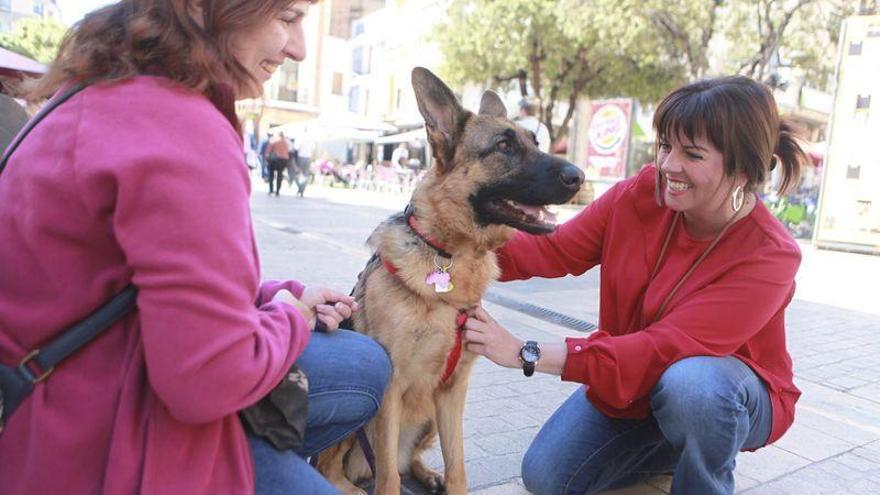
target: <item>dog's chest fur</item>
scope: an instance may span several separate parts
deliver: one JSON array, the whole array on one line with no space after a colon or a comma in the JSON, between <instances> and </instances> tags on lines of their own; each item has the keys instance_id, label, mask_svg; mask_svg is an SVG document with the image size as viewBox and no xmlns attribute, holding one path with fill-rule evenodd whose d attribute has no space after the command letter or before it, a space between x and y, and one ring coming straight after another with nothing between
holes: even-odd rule
<instances>
[{"instance_id":1,"label":"dog's chest fur","mask_svg":"<svg viewBox=\"0 0 880 495\"><path fill-rule=\"evenodd\" d=\"M398 269L393 275L384 267L381 260L375 259L366 267L355 289L355 295L363 309L356 314L354 321L355 329L373 337L388 350L395 369L395 379L402 380L401 387L411 395L418 391L432 392L438 386L446 364L447 355L454 345L457 331L456 318L459 311L477 305L488 286L498 275L496 257L492 251L456 253L449 271L455 289L447 293L438 293L424 280L435 268L433 250L413 234L400 218L393 217L379 226L371 236L368 242L384 260ZM466 373L476 356L465 351L451 381ZM441 258L440 263L448 263Z\"/></svg>"}]
</instances>

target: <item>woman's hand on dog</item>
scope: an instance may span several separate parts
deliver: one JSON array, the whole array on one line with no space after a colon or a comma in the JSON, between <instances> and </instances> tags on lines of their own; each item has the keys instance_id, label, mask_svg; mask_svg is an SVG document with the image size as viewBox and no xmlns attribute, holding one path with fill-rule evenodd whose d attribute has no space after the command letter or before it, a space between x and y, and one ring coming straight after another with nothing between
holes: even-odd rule
<instances>
[{"instance_id":1,"label":"woman's hand on dog","mask_svg":"<svg viewBox=\"0 0 880 495\"><path fill-rule=\"evenodd\" d=\"M353 312L358 309L358 305L353 297L323 287L309 286L303 290L300 301L313 312L318 321L322 322L327 331L332 331L337 329L342 321L352 316Z\"/></svg>"},{"instance_id":2,"label":"woman's hand on dog","mask_svg":"<svg viewBox=\"0 0 880 495\"><path fill-rule=\"evenodd\" d=\"M523 341L514 336L491 317L483 308L479 306L468 311L468 319L465 325L464 340L469 351L486 357L498 365L513 368L520 368L519 354Z\"/></svg>"}]
</instances>

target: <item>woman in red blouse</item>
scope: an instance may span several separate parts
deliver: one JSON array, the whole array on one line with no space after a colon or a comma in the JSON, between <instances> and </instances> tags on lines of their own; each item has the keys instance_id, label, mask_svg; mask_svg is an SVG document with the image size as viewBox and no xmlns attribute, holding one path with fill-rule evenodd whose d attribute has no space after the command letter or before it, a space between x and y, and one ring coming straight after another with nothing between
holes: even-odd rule
<instances>
[{"instance_id":1,"label":"woman in red blouse","mask_svg":"<svg viewBox=\"0 0 880 495\"><path fill-rule=\"evenodd\" d=\"M622 487L660 473L674 473L671 493L733 493L735 457L740 450L753 450L777 440L791 425L799 392L792 382L792 363L785 345L784 312L794 292L800 254L797 244L755 195L775 167L780 169L782 190L797 184L799 166L807 158L785 123L780 122L772 94L762 85L742 76L696 82L670 93L658 107L654 120L658 144L656 165L645 167L638 175L621 182L548 237L519 233L498 252L503 280L578 275L601 263L600 329L586 338L569 338L563 343L522 343L479 308L470 315L465 336L470 350L486 356L499 365L562 375L562 379L585 384L554 413L535 438L523 461L523 480L528 489L539 494L592 493Z\"/></svg>"}]
</instances>

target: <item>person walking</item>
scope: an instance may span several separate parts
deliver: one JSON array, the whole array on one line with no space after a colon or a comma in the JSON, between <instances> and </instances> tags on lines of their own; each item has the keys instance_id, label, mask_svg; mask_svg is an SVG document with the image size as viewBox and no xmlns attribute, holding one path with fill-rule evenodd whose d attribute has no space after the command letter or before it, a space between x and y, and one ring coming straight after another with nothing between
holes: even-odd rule
<instances>
[{"instance_id":1,"label":"person walking","mask_svg":"<svg viewBox=\"0 0 880 495\"><path fill-rule=\"evenodd\" d=\"M269 195L273 194L273 183L274 185L274 192L275 196L279 196L284 172L287 168L291 158L290 149L290 145L283 132L279 132L279 134L271 140L268 146L269 176Z\"/></svg>"}]
</instances>

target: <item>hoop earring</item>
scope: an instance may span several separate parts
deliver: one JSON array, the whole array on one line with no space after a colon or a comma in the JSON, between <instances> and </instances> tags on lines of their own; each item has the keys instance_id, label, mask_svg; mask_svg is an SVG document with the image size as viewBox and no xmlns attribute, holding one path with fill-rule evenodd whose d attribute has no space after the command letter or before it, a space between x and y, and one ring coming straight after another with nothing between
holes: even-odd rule
<instances>
[{"instance_id":1,"label":"hoop earring","mask_svg":"<svg viewBox=\"0 0 880 495\"><path fill-rule=\"evenodd\" d=\"M658 206L661 207L665 206L663 198L662 181L663 180L662 175L661 169L659 164L655 164L656 171L655 190L655 199Z\"/></svg>"},{"instance_id":2,"label":"hoop earring","mask_svg":"<svg viewBox=\"0 0 880 495\"><path fill-rule=\"evenodd\" d=\"M735 213L738 213L744 205L745 195L744 188L740 185L735 188L732 193L731 197L732 203L731 205Z\"/></svg>"},{"instance_id":3,"label":"hoop earring","mask_svg":"<svg viewBox=\"0 0 880 495\"><path fill-rule=\"evenodd\" d=\"M772 171L781 163L781 159L779 155L775 153L773 153L771 157L771 160L769 170Z\"/></svg>"}]
</instances>

